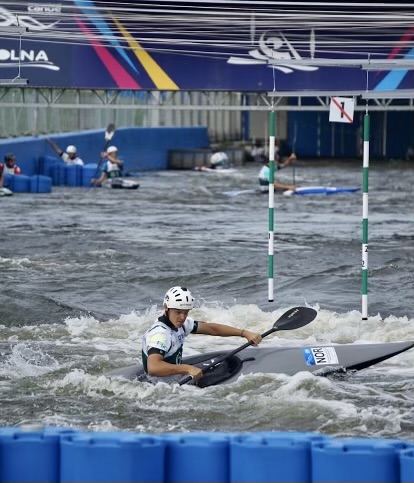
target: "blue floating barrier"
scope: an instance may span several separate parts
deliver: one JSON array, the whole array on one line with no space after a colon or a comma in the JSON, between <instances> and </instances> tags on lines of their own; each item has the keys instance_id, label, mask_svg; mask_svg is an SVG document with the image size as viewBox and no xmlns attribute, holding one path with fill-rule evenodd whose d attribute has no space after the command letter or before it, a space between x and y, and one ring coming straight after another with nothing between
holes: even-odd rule
<instances>
[{"instance_id":1,"label":"blue floating barrier","mask_svg":"<svg viewBox=\"0 0 414 483\"><path fill-rule=\"evenodd\" d=\"M68 165L66 166L65 167L65 183L68 187L69 186L77 187L82 185L83 170L83 166L79 165Z\"/></svg>"},{"instance_id":2,"label":"blue floating barrier","mask_svg":"<svg viewBox=\"0 0 414 483\"><path fill-rule=\"evenodd\" d=\"M97 175L97 164L95 163L88 163L83 166L82 177L82 183L81 181L82 186L86 187L90 187L92 185L92 181L90 180L96 176L99 176L99 174Z\"/></svg>"},{"instance_id":3,"label":"blue floating barrier","mask_svg":"<svg viewBox=\"0 0 414 483\"><path fill-rule=\"evenodd\" d=\"M56 435L60 437L67 435L83 434L86 431L76 429L71 427L53 426L45 426L43 430L44 434L47 434Z\"/></svg>"},{"instance_id":4,"label":"blue floating barrier","mask_svg":"<svg viewBox=\"0 0 414 483\"><path fill-rule=\"evenodd\" d=\"M65 174L66 172L64 163L56 163L50 167L50 175L52 179L52 182L54 186L60 186L65 184Z\"/></svg>"},{"instance_id":5,"label":"blue floating barrier","mask_svg":"<svg viewBox=\"0 0 414 483\"><path fill-rule=\"evenodd\" d=\"M206 483L215 483L228 482L229 468L229 437L223 434L217 435L213 433L203 433L176 434L171 434L164 438L166 443L165 478L165 483L197 483L201 482Z\"/></svg>"},{"instance_id":6,"label":"blue floating barrier","mask_svg":"<svg viewBox=\"0 0 414 483\"><path fill-rule=\"evenodd\" d=\"M3 187L7 188L11 189L12 179L14 175L10 175L6 173L5 175L4 173Z\"/></svg>"},{"instance_id":7,"label":"blue floating barrier","mask_svg":"<svg viewBox=\"0 0 414 483\"><path fill-rule=\"evenodd\" d=\"M18 175L11 175L10 185L10 189L15 193L26 193L30 192L30 177L22 174Z\"/></svg>"},{"instance_id":8,"label":"blue floating barrier","mask_svg":"<svg viewBox=\"0 0 414 483\"><path fill-rule=\"evenodd\" d=\"M71 435L65 435L61 437L61 459L60 482L65 483L113 482L126 483L132 482L159 483L164 482L164 467L165 443L158 437L138 435L131 433L83 433Z\"/></svg>"},{"instance_id":9,"label":"blue floating barrier","mask_svg":"<svg viewBox=\"0 0 414 483\"><path fill-rule=\"evenodd\" d=\"M50 193L52 190L52 178L51 178L47 176L39 175L35 175L31 177L30 178L30 192L33 193Z\"/></svg>"},{"instance_id":10,"label":"blue floating barrier","mask_svg":"<svg viewBox=\"0 0 414 483\"><path fill-rule=\"evenodd\" d=\"M320 483L331 482L363 483L367 482L378 483L394 483L400 481L399 452L410 447L408 443L397 440L358 438L348 438L316 443L312 444L312 480Z\"/></svg>"},{"instance_id":11,"label":"blue floating barrier","mask_svg":"<svg viewBox=\"0 0 414 483\"><path fill-rule=\"evenodd\" d=\"M42 432L27 432L18 428L14 428L14 430L0 430L0 481L3 483L22 483L37 482L54 483L59 481L59 436L55 434L45 434Z\"/></svg>"},{"instance_id":12,"label":"blue floating barrier","mask_svg":"<svg viewBox=\"0 0 414 483\"><path fill-rule=\"evenodd\" d=\"M264 438L273 438L302 439L311 442L325 441L333 439L333 437L329 435L325 435L317 432L310 432L288 431L258 431L260 432L241 433L237 436L240 438L250 437L254 436L258 436Z\"/></svg>"},{"instance_id":13,"label":"blue floating barrier","mask_svg":"<svg viewBox=\"0 0 414 483\"><path fill-rule=\"evenodd\" d=\"M239 439L230 440L230 482L246 483L279 482L293 482L298 483L311 481L311 444L310 440L286 434L287 435L277 434L267 436L253 435Z\"/></svg>"},{"instance_id":14,"label":"blue floating barrier","mask_svg":"<svg viewBox=\"0 0 414 483\"><path fill-rule=\"evenodd\" d=\"M40 156L38 160L38 174L39 174L51 177L51 167L61 163L60 159L58 159L55 157L50 156L46 155L48 156Z\"/></svg>"},{"instance_id":15,"label":"blue floating barrier","mask_svg":"<svg viewBox=\"0 0 414 483\"><path fill-rule=\"evenodd\" d=\"M411 448L400 451L399 455L400 463L400 483L414 483L414 448Z\"/></svg>"}]
</instances>

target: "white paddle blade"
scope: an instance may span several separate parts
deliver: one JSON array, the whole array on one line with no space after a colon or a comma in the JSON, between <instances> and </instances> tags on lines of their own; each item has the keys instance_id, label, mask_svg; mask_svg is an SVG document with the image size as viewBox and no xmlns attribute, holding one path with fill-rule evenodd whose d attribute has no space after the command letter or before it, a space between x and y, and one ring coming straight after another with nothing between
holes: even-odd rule
<instances>
[{"instance_id":1,"label":"white paddle blade","mask_svg":"<svg viewBox=\"0 0 414 483\"><path fill-rule=\"evenodd\" d=\"M105 133L105 139L106 141L110 141L112 138L115 132L115 125L113 124L109 124Z\"/></svg>"}]
</instances>

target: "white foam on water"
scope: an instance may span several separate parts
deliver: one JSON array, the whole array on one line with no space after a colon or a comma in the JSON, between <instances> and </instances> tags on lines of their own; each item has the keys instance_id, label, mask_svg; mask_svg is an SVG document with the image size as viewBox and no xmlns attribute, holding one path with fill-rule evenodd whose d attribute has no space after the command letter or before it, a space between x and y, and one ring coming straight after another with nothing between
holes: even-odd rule
<instances>
[{"instance_id":1,"label":"white foam on water","mask_svg":"<svg viewBox=\"0 0 414 483\"><path fill-rule=\"evenodd\" d=\"M33 344L22 343L18 343L12 347L11 352L0 364L0 376L14 379L18 379L28 377L38 377L53 371L57 370L60 366L57 360L48 354L41 348L37 347Z\"/></svg>"}]
</instances>

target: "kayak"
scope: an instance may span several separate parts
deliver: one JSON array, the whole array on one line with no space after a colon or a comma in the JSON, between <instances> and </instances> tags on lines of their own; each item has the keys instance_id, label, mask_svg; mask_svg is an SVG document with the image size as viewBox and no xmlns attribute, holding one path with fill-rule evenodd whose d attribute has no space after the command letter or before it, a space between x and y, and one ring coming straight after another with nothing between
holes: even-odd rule
<instances>
[{"instance_id":1,"label":"kayak","mask_svg":"<svg viewBox=\"0 0 414 483\"><path fill-rule=\"evenodd\" d=\"M243 375L258 373L282 373L291 376L302 371L311 372L319 376L325 376L332 373L361 370L388 359L414 347L414 341L404 341L402 342L363 344L316 345L300 347L293 347L257 348L249 347L243 350L237 355L231 355L225 360L206 373L197 383L197 387L205 387L233 382ZM170 378L152 378L146 375L142 365L134 365L117 369L105 374L109 378L118 377L146 382L156 382L163 380L170 382L177 382L185 376ZM230 354L231 351L219 351L183 358L183 363L195 365L201 368L214 363L214 359Z\"/></svg>"},{"instance_id":2,"label":"kayak","mask_svg":"<svg viewBox=\"0 0 414 483\"><path fill-rule=\"evenodd\" d=\"M212 168L201 166L199 167L195 167L194 170L197 171L201 172L212 173L222 175L226 175L237 174L239 170L232 168Z\"/></svg>"},{"instance_id":3,"label":"kayak","mask_svg":"<svg viewBox=\"0 0 414 483\"><path fill-rule=\"evenodd\" d=\"M313 186L308 187L301 187L297 188L293 191L294 190L287 190L282 193L286 196L297 195L311 195L315 194L330 195L334 194L355 192L360 190L360 188L355 186L347 187L335 187Z\"/></svg>"},{"instance_id":4,"label":"kayak","mask_svg":"<svg viewBox=\"0 0 414 483\"><path fill-rule=\"evenodd\" d=\"M9 189L5 187L1 187L3 188L0 188L0 196L9 196L13 195L13 192Z\"/></svg>"},{"instance_id":5,"label":"kayak","mask_svg":"<svg viewBox=\"0 0 414 483\"><path fill-rule=\"evenodd\" d=\"M117 189L138 189L140 185L137 181L128 180L120 178L115 178L107 180L103 186L108 188Z\"/></svg>"},{"instance_id":6,"label":"kayak","mask_svg":"<svg viewBox=\"0 0 414 483\"><path fill-rule=\"evenodd\" d=\"M283 196L302 195L330 195L344 193L350 193L355 192L361 189L357 187L334 187L314 186L309 187L300 187L295 190L287 190L283 191ZM248 194L268 194L269 192L268 187L261 186L260 188L267 188L265 189L249 189L243 190L227 191L222 194L232 197ZM275 190L275 194L279 192L279 190Z\"/></svg>"},{"instance_id":7,"label":"kayak","mask_svg":"<svg viewBox=\"0 0 414 483\"><path fill-rule=\"evenodd\" d=\"M222 193L227 196L233 197L241 195L250 194L260 194L260 192L257 188L257 190L253 189L248 189L244 190L240 190L226 191Z\"/></svg>"}]
</instances>

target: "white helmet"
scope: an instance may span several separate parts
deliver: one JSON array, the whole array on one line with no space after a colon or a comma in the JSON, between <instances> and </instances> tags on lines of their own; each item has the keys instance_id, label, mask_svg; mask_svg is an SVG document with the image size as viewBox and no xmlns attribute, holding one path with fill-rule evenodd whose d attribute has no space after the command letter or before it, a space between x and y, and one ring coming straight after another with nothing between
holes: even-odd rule
<instances>
[{"instance_id":1,"label":"white helmet","mask_svg":"<svg viewBox=\"0 0 414 483\"><path fill-rule=\"evenodd\" d=\"M218 166L225 165L228 161L228 157L226 153L221 151L219 152L215 152L210 158L210 164L213 165Z\"/></svg>"},{"instance_id":2,"label":"white helmet","mask_svg":"<svg viewBox=\"0 0 414 483\"><path fill-rule=\"evenodd\" d=\"M193 309L193 305L194 299L191 294L191 293L188 289L183 287L176 286L169 289L165 295L164 300L164 304L166 304L167 308L172 308L184 310L189 310Z\"/></svg>"},{"instance_id":3,"label":"white helmet","mask_svg":"<svg viewBox=\"0 0 414 483\"><path fill-rule=\"evenodd\" d=\"M112 145L113 146L109 146L107 150L107 152L108 154L118 151L117 147Z\"/></svg>"},{"instance_id":4,"label":"white helmet","mask_svg":"<svg viewBox=\"0 0 414 483\"><path fill-rule=\"evenodd\" d=\"M66 153L71 154L76 154L77 150L76 146L72 145L68 145L66 149Z\"/></svg>"}]
</instances>

